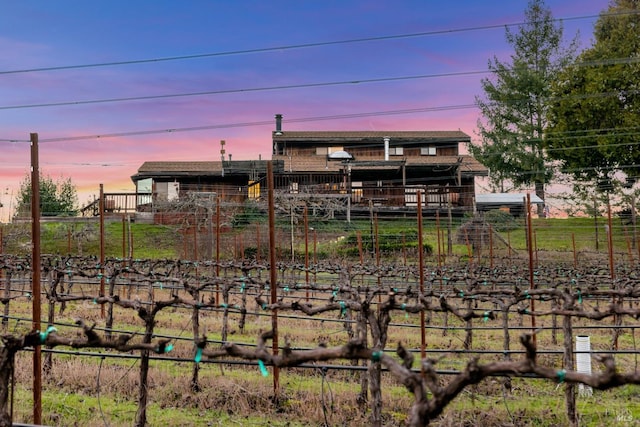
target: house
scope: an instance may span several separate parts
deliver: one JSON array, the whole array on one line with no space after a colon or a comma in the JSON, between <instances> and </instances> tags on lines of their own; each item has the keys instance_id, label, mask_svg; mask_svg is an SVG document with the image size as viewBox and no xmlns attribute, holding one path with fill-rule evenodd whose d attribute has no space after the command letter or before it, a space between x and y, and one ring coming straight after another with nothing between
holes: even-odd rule
<instances>
[{"instance_id":1,"label":"house","mask_svg":"<svg viewBox=\"0 0 640 427\"><path fill-rule=\"evenodd\" d=\"M436 211L452 209L457 215L474 209L475 176L487 176L489 170L471 156L460 154L460 144L469 142L471 137L460 131L287 131L282 129L282 115L276 115L276 128L272 135L273 147L272 160L284 163L284 170L274 176L275 188L295 193L311 194L326 193L348 194L349 210L353 213L368 212L373 205L380 214L400 214L415 212L417 205L417 191L421 190L423 207L430 215Z\"/></svg>"},{"instance_id":2,"label":"house","mask_svg":"<svg viewBox=\"0 0 640 427\"><path fill-rule=\"evenodd\" d=\"M145 162L131 178L136 186L137 193L144 194L154 194L154 201L171 201L179 198L190 192L206 192L215 193L230 201L242 202L249 196L260 197L261 188L260 184L267 172L267 161L262 160L240 161L222 160L220 161L165 161ZM281 167L273 170L283 169Z\"/></svg>"},{"instance_id":3,"label":"house","mask_svg":"<svg viewBox=\"0 0 640 427\"><path fill-rule=\"evenodd\" d=\"M282 196L294 198L300 203L310 198L331 200L344 206L341 210L349 219L351 215L369 215L374 208L380 215L396 215L415 214L417 207L417 192L421 192L423 212L428 215L440 210L460 215L474 209L475 177L487 175L488 170L471 156L460 153L460 144L469 142L471 137L460 131L285 131L282 127L282 115L276 115L276 126L272 134L272 165L275 191ZM145 162L131 178L136 186L136 194L152 194L151 203L138 204L138 210L152 210L154 204L177 200L191 193L215 194L223 200L240 203L248 199L264 200L266 195L267 160L238 161L226 160L222 149L221 161L165 162Z\"/></svg>"}]
</instances>

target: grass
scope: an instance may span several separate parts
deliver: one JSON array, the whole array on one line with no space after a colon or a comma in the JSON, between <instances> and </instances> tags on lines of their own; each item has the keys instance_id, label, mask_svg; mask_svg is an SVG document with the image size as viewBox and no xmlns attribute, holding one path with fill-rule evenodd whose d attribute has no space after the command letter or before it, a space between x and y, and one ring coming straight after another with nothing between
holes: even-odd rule
<instances>
[{"instance_id":1,"label":"grass","mask_svg":"<svg viewBox=\"0 0 640 427\"><path fill-rule=\"evenodd\" d=\"M272 377L263 378L257 366L236 367L202 363L200 370L202 392L194 393L189 386L193 363L151 362L151 392L148 419L150 425L265 425L298 427L323 424L326 415L330 425L368 425L368 420L361 413L355 398L359 389L358 374L330 370L324 378L320 370L291 369L282 371L280 376L284 399L276 408L271 403ZM49 425L68 425L70 419L82 426L104 425L101 412L111 426L132 426L136 410L138 362L127 359L106 359L56 355L53 375L46 378L43 389L43 412ZM435 426L461 425L472 420L491 426L503 425L511 419L515 425L543 426L565 426L563 386L548 381L521 379L512 379L512 393L503 394L501 379L495 378L470 387L450 405ZM628 386L605 392L594 391L594 397L578 399L578 408L583 426L630 425L640 418L640 387ZM294 346L316 346L319 338L327 337L330 346L345 343L346 334L340 326L315 320L304 321L283 318L279 323L281 335L289 335ZM388 374L383 379L385 425L402 425L412 396ZM30 353L19 354L16 395L17 421L29 422L30 413ZM162 311L158 318L157 333L188 338L191 334L188 308ZM427 349L461 349L465 333L461 330L449 330L445 336L440 330L428 330ZM248 326L244 333L236 332L231 339L236 342L253 342L259 331L269 328L269 318L250 315ZM474 330L474 349L500 349L502 344L501 331ZM390 328L389 346L401 341L414 348L418 346L419 334L417 329L406 329L395 326ZM142 330L141 323L131 311L125 310L117 316L116 329ZM439 369L463 369L470 356L451 353L439 360ZM208 333L209 338L218 338L221 322L219 314L210 313L201 319L201 326L214 333ZM74 315L99 321L97 305L79 303L73 311ZM538 334L538 344L540 349L561 349L562 334L558 334L558 344L552 344L550 331ZM610 333L593 332L593 348L610 348ZM620 337L621 348L634 348L634 338L627 332ZM559 356L540 355L541 362L559 368ZM182 343L175 351L175 356L190 358L189 344ZM622 372L634 367L634 360L621 356L618 360ZM406 318L399 313L393 318L394 323L415 323L416 315ZM12 313L30 308L27 302L12 304ZM441 326L444 320L442 314L434 314L431 324ZM463 326L462 322L449 316L449 327ZM517 349L517 333L512 333L512 348ZM492 361L495 356L481 356L482 361ZM236 318L232 316L230 323L235 328ZM61 328L60 333L74 333ZM159 300L169 296L159 294Z\"/></svg>"},{"instance_id":2,"label":"grass","mask_svg":"<svg viewBox=\"0 0 640 427\"><path fill-rule=\"evenodd\" d=\"M534 219L532 223L536 250L549 252L562 252L563 257L571 257L574 243L577 253L607 252L607 219L600 217L596 221L592 218L566 218ZM131 236L133 257L144 259L176 259L184 257L185 250L189 258L193 256L194 238L182 235L176 228L167 226L131 223ZM78 254L100 256L99 226L97 222L79 223L66 223L44 222L42 226L42 253L57 254ZM343 241L359 232L364 240L369 239L374 228L369 220L357 219L348 224L343 221L310 222L316 236L315 255L319 258L344 257L345 253ZM454 258L467 257L469 248L463 243L459 243L455 234L465 218L455 218L450 237L446 219L441 219L438 227L434 219L425 218L423 223L424 243L433 248L433 254L426 262L433 262L437 249L439 230L442 253L447 253L447 239L451 238ZM402 236L406 236L405 249L411 254L415 252L415 242L410 241L416 232L418 222L414 219L379 219L375 224L379 234L399 250L392 256L399 260L402 255ZM127 225L119 221L106 221L105 226L105 257L128 257L129 238ZM246 248L256 244L256 230L252 223L225 232L221 237L221 259L229 259L235 255L239 238ZM30 254L30 228L27 224L3 225L6 242L5 253ZM612 222L614 251L620 256L640 258L640 251L634 248L632 229L615 218ZM515 251L526 252L527 231L523 219L511 220L511 231L501 231L500 235ZM278 223L278 244L284 259L290 257L290 224ZM305 246L304 234L300 223L294 230L294 248L298 258L303 257ZM197 242L199 257L207 253L205 229ZM496 256L502 256L507 252L506 245L496 237L494 241ZM263 230L261 240L262 252L268 249L268 234L262 224ZM308 236L308 246L312 261L314 248L313 236ZM356 262L359 256L357 252L351 255Z\"/></svg>"},{"instance_id":3,"label":"grass","mask_svg":"<svg viewBox=\"0 0 640 427\"><path fill-rule=\"evenodd\" d=\"M280 372L285 399L277 407L271 403L272 377L263 378L256 366L240 368L202 363L200 374L203 392L193 393L188 386L194 363L152 362L151 375L152 392L148 415L149 425L265 425L298 427L323 424L327 416L330 425L368 425L355 400L359 387L357 375L330 370L324 378L319 371L295 369ZM104 425L99 407L111 426L132 426L136 410L138 362L125 359L117 360L90 358L56 355L53 376L44 382L43 412L48 424L92 426ZM488 426L509 423L534 426L565 426L564 386L538 380L512 379L512 394L504 394L500 379L490 379L469 388L448 407L436 426L462 425L472 422ZM637 425L640 414L640 386L628 386L604 392L595 391L593 397L578 399L582 426L616 425ZM558 258L570 263L573 237L582 259L595 250L594 219L535 219L537 249L556 254ZM184 248L182 237L172 228L132 223L135 258L179 258ZM288 336L295 347L314 347L322 341L332 345L343 345L347 335L341 324L314 320L283 319L279 322L280 336ZM385 425L402 425L412 396L390 376L384 375L383 382ZM30 353L20 354L16 391L15 420L28 422L31 415ZM157 333L188 338L191 334L190 310L162 310L157 320ZM358 230L370 232L369 221L355 221L351 226L322 224L321 250L329 257L337 253L336 237ZM231 315L229 340L236 342L254 342L258 333L270 328L270 317L249 315L244 332L237 330L237 315ZM42 228L45 253L69 253L67 224L47 224ZM428 330L427 349L462 349L465 336L464 330ZM77 316L101 324L99 308L89 302L69 304L64 316L58 316L58 321L72 322ZM400 341L412 349L420 346L419 328L390 327L389 347ZM122 257L122 223L114 222L106 224L107 257ZM474 330L473 349L502 349L502 331ZM145 329L134 311L122 310L117 313L115 328L140 333ZM220 340L221 315L209 311L201 316L201 326L211 340ZM379 221L379 231L389 234L415 233L415 221ZM524 225L501 235L525 258L526 241ZM614 224L613 237L618 259L627 257L628 234L620 224ZM470 356L445 353L436 365L441 369L463 369ZM538 334L540 349L562 349L562 333L557 336L558 344L553 344L549 331ZM610 333L593 332L592 349L608 349L611 345ZM454 262L467 255L466 245L454 244L454 257L448 258L446 266L461 267ZM30 313L30 302L15 299L11 303L12 315ZM617 359L621 371L636 369L635 356L620 355ZM433 221L425 221L425 240L435 245L438 233ZM635 337L626 329L619 342L621 348L636 348ZM97 254L97 238L93 233L83 246L84 254ZM392 323L417 324L417 316L396 313ZM190 358L190 343L184 343L172 353L179 357ZM541 360L551 366L560 366L560 356L540 355ZM599 224L599 252L606 253L602 218ZM233 241L231 232L223 248L226 257L230 256ZM434 312L431 325L443 326L444 317ZM520 350L517 332L511 333L511 348ZM25 251L15 240L5 250ZM22 321L15 330L26 332L31 325ZM449 326L464 326L461 322L449 316ZM329 283L336 276L326 275L320 281ZM487 362L498 356L482 356L481 360ZM146 300L146 290L140 289L140 297ZM75 333L69 329L59 328L62 333ZM504 246L495 253L505 256ZM435 264L435 257L428 257L428 263ZM76 253L77 246L74 242L70 252ZM158 300L169 295L155 294ZM473 325L484 325L478 318ZM389 263L391 258L383 258L383 263ZM99 378L101 386L99 395L97 385ZM349 262L360 262L356 256ZM253 233L251 226L244 233ZM302 240L299 231L295 239Z\"/></svg>"},{"instance_id":4,"label":"grass","mask_svg":"<svg viewBox=\"0 0 640 427\"><path fill-rule=\"evenodd\" d=\"M66 426L72 419L75 426L98 427L107 425L115 427L122 426L130 426L134 424L137 408L135 401L127 401L114 394L106 395L89 395L83 392L59 392L46 390L43 396L43 422L51 426ZM147 417L148 425L161 425L183 427L240 425L232 416L220 410L178 407L165 404L161 405L151 402L147 409ZM308 425L294 420L282 420L277 417L247 416L242 419L241 425L252 426L294 427ZM31 394L26 389L20 389L17 394L16 398L25 405L14 409L15 419L29 420L31 416Z\"/></svg>"}]
</instances>

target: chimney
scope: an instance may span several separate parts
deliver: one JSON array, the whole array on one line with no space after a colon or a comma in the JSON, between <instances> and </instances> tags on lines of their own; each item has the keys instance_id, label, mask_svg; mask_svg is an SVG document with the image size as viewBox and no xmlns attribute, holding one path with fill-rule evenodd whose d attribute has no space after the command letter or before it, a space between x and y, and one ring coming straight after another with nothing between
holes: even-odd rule
<instances>
[{"instance_id":1,"label":"chimney","mask_svg":"<svg viewBox=\"0 0 640 427\"><path fill-rule=\"evenodd\" d=\"M385 161L389 161L389 144L390 138L388 137L384 137L384 159Z\"/></svg>"},{"instance_id":2,"label":"chimney","mask_svg":"<svg viewBox=\"0 0 640 427\"><path fill-rule=\"evenodd\" d=\"M276 123L276 130L275 134L278 135L282 135L282 114L277 114L275 115Z\"/></svg>"}]
</instances>

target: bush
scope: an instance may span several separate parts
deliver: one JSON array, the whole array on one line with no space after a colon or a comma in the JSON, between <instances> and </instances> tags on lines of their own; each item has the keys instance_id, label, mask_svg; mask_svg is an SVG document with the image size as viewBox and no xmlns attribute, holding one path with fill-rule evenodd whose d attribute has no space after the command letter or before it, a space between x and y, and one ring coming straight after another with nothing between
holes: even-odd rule
<instances>
[{"instance_id":1,"label":"bush","mask_svg":"<svg viewBox=\"0 0 640 427\"><path fill-rule=\"evenodd\" d=\"M488 211L484 215L484 220L492 226L493 230L499 232L503 232L515 230L521 227L511 214L497 209Z\"/></svg>"}]
</instances>

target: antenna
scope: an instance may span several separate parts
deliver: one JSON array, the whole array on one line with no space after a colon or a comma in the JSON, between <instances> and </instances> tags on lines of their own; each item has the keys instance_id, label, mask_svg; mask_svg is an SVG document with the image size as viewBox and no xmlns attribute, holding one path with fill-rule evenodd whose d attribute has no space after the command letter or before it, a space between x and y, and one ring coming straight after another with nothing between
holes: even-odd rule
<instances>
[{"instance_id":1,"label":"antenna","mask_svg":"<svg viewBox=\"0 0 640 427\"><path fill-rule=\"evenodd\" d=\"M223 178L224 176L224 165L225 151L224 147L226 142L224 141L226 140L221 140L220 142L221 150L220 148L221 160L221 174Z\"/></svg>"}]
</instances>

